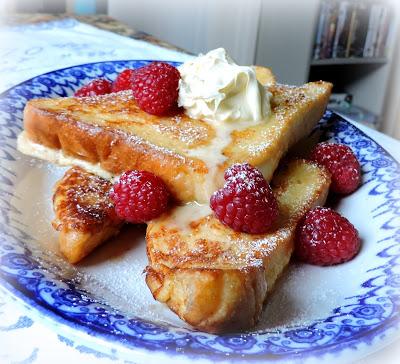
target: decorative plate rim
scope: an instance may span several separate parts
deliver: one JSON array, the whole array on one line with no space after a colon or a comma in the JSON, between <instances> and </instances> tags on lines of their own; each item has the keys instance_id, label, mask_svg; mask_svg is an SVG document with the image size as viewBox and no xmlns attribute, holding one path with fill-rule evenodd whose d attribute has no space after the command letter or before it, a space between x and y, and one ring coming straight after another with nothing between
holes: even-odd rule
<instances>
[{"instance_id":1,"label":"decorative plate rim","mask_svg":"<svg viewBox=\"0 0 400 364\"><path fill-rule=\"evenodd\" d=\"M126 318L110 307L94 300L72 282L58 279L53 273L43 270L35 261L28 251L15 257L17 264L10 257L16 246L23 249L23 240L32 239L21 231L15 236L11 236L2 217L0 236L0 268L2 275L0 281L2 286L25 303L58 322L81 331L122 345L128 349L142 349L196 357L212 358L214 360L226 360L226 352L233 358L240 360L261 359L268 355L276 360L300 357L314 357L334 352L338 353L347 348L356 348L359 343L370 344L377 338L382 339L388 331L399 327L398 307L400 295L400 274L391 273L384 282L394 277L389 294L382 302L371 300L359 307L359 311L345 309L348 305L335 308L333 317L328 317L332 327L328 328L327 319L313 323L304 328L282 330L279 334L285 336L268 342L256 340L264 334L241 333L226 335L211 335L188 329L179 329L150 323L143 320ZM0 140L4 143L0 148L0 160L12 163L12 154L15 150L15 135L21 128L21 112L26 100L32 97L49 94L57 77L61 79L70 78L67 83L57 83L61 96L66 95L66 91L90 78L87 73L107 77L126 67L135 67L151 62L151 60L121 60L117 61L91 62L48 72L21 83L3 92L0 96L0 113L4 118L0 120ZM375 177L364 182L374 186L369 192L372 196L386 193L387 197L393 192L395 196L391 198L392 218L400 212L400 198L395 194L400 192L400 182L396 185L397 180L400 176L400 165L386 150L361 130L340 116L328 111L325 116L325 120L319 124L318 129L325 130L327 136L349 144L360 142L365 144L362 148L369 148L370 152L362 154L360 148L355 148L366 175L372 173ZM343 340L345 333L336 333L340 340L320 345L329 331L334 331L337 317L345 317L340 327L350 329L351 336ZM388 254L395 258L400 258L400 254L392 255L385 250L400 245L400 224L387 230L396 230L394 234L384 240L392 239L396 244L381 251L377 254ZM32 297L28 294L39 279L46 282L40 294ZM376 178L383 184L393 184L392 188L383 191L379 190ZM0 210L7 218L11 212L4 210L3 198L0 202ZM394 258L385 272L387 275L391 267L399 267ZM4 240L6 235L17 244L11 246ZM350 327L352 322L350 316L358 322L358 326ZM378 159L368 159L371 153L377 153ZM385 305L390 305L391 315L386 312ZM82 322L75 318L79 315L86 317ZM393 179L385 180L387 174L392 174ZM325 323L325 331L317 325ZM370 326L370 330L360 329L364 326ZM15 118L9 112L14 108ZM113 333L107 328L113 325ZM366 325L366 321L372 321L371 325ZM0 176L5 178L4 169ZM14 281L14 285L10 281L10 276ZM176 65L180 62L169 62ZM107 324L104 328L99 324ZM178 348L184 350L177 353ZM290 347L294 343L298 346ZM331 124L334 119L335 125ZM84 308L89 308L80 312Z\"/></svg>"}]
</instances>

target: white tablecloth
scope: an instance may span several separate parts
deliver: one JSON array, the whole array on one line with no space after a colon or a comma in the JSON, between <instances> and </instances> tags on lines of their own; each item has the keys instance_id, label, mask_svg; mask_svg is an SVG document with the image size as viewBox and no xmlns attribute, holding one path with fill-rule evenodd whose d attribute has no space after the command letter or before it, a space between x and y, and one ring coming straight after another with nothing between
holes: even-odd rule
<instances>
[{"instance_id":1,"label":"white tablecloth","mask_svg":"<svg viewBox=\"0 0 400 364\"><path fill-rule=\"evenodd\" d=\"M81 23L73 19L65 19L65 20L3 28L0 31L0 68L1 72L0 83L0 92L30 78L43 73L70 66L99 61L135 59L146 59L178 61L184 61L188 59L189 55L164 48L146 42L128 38Z\"/></svg>"},{"instance_id":2,"label":"white tablecloth","mask_svg":"<svg viewBox=\"0 0 400 364\"><path fill-rule=\"evenodd\" d=\"M90 62L112 60L137 59L155 59L177 61L184 61L191 56L163 48L141 41L130 39L69 19L65 20L39 24L4 28L0 30L0 92L21 82L42 73L66 67ZM84 346L72 346L40 320L35 311L24 306L14 300L7 292L2 290L0 294L0 363L117 363L114 357L101 356ZM356 125L373 138L390 152L400 162L400 142L373 130L361 125ZM399 353L393 346L386 351L385 364L395 363L389 359ZM383 360L381 353L362 363L370 363Z\"/></svg>"}]
</instances>

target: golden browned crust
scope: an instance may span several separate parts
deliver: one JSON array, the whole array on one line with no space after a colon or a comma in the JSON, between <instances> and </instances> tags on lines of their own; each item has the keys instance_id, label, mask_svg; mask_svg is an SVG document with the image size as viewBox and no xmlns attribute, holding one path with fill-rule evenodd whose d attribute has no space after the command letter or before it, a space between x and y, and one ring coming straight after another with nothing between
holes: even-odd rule
<instances>
[{"instance_id":1,"label":"golden browned crust","mask_svg":"<svg viewBox=\"0 0 400 364\"><path fill-rule=\"evenodd\" d=\"M154 268L150 265L146 271L146 282L153 294L154 298L167 304L170 309L191 325L203 331L212 332L230 332L252 327L256 324L263 305L263 298L268 290L264 277L264 270L260 267L254 267L247 270L229 269L170 269L164 266Z\"/></svg>"},{"instance_id":2,"label":"golden browned crust","mask_svg":"<svg viewBox=\"0 0 400 364\"><path fill-rule=\"evenodd\" d=\"M55 111L49 110L41 106L40 99L29 101L24 111L24 128L26 135L30 141L54 149L61 149L66 155L95 164L99 163L103 169L117 176L126 170L139 169L153 171L163 179L175 196L187 200L195 199L195 191L189 185L195 181L196 184L204 183L204 178L207 173L207 168L201 160L188 159L165 148L151 143L135 134L131 134L128 130L113 128L111 122L109 126L100 127L95 124L88 123L76 120L74 116L70 114L72 107L61 112L57 107ZM127 99L118 93L95 99L97 103L88 107L84 102L84 98L77 98L73 100L75 108L80 109L80 104L87 107L86 114L105 104L116 103L120 107L116 113L123 113L126 108L132 116L139 112L130 111L136 104L132 98ZM52 104L56 100L43 100ZM141 112L150 118L156 117ZM174 130L172 126L167 130ZM182 195L177 192L182 190ZM94 113L93 118L97 118Z\"/></svg>"},{"instance_id":3,"label":"golden browned crust","mask_svg":"<svg viewBox=\"0 0 400 364\"><path fill-rule=\"evenodd\" d=\"M266 67L262 66L255 65L254 68L256 75L257 80L263 85L268 86L276 83L276 79L271 69Z\"/></svg>"},{"instance_id":4,"label":"golden browned crust","mask_svg":"<svg viewBox=\"0 0 400 364\"><path fill-rule=\"evenodd\" d=\"M90 253L93 249L106 240L117 233L122 225L122 221L116 216L114 207L108 195L112 185L109 181L89 173L78 167L73 167L68 170L60 181L57 182L53 198L53 206L56 217L52 223L54 228L60 232L59 237L60 250L71 263L76 263Z\"/></svg>"},{"instance_id":5,"label":"golden browned crust","mask_svg":"<svg viewBox=\"0 0 400 364\"><path fill-rule=\"evenodd\" d=\"M281 169L274 179L274 192L278 200L280 212L279 222L272 231L266 234L256 235L235 232L223 225L211 214L191 221L185 226L176 223L174 219L178 210L188 207L179 207L155 220L148 225L146 236L149 265L147 269L146 281L155 299L165 303L184 320L202 331L221 332L249 329L258 321L266 295L289 262L293 249L295 229L297 222L306 211L315 206L324 204L330 186L330 176L325 169L305 160L297 160L289 163L287 167Z\"/></svg>"},{"instance_id":6,"label":"golden browned crust","mask_svg":"<svg viewBox=\"0 0 400 364\"><path fill-rule=\"evenodd\" d=\"M28 101L24 113L24 131L30 141L56 150L61 149L66 155L100 165L102 169L117 175L129 169L141 169L154 172L163 179L176 199L182 201L208 201L210 191L204 189L209 170L207 163L199 157L195 157L197 151L209 144L216 135L214 127L209 123L189 118L183 114L169 117L158 117L147 114L139 109L130 91L101 96L86 98L36 99ZM230 143L222 151L227 161L218 167L218 171L215 181L221 184L223 172L227 166L233 163L246 161L261 168L265 178L270 179L281 158L291 145L308 134L321 117L325 109L331 89L331 83L310 83L300 87L273 85L269 88L272 94L272 114L266 122L240 131L232 131Z\"/></svg>"}]
</instances>

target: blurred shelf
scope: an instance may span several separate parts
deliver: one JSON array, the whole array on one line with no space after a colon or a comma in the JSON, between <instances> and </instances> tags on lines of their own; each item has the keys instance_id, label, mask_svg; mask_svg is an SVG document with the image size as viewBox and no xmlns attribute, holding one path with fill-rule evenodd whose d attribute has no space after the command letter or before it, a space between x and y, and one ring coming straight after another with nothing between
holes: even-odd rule
<instances>
[{"instance_id":1,"label":"blurred shelf","mask_svg":"<svg viewBox=\"0 0 400 364\"><path fill-rule=\"evenodd\" d=\"M364 58L358 57L360 58L353 57L355 58L336 58L324 59L312 60L311 62L311 66L318 66L341 65L355 65L360 64L358 65L367 64L383 64L387 63L388 59L386 57L378 58L372 58L374 57L368 58Z\"/></svg>"}]
</instances>

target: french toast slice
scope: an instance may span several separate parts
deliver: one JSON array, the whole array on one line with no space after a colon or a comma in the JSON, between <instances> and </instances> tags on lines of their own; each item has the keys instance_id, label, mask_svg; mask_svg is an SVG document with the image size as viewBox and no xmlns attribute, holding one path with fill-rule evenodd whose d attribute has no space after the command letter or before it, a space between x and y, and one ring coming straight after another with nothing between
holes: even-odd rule
<instances>
[{"instance_id":1,"label":"french toast slice","mask_svg":"<svg viewBox=\"0 0 400 364\"><path fill-rule=\"evenodd\" d=\"M59 243L60 251L70 263L77 263L98 246L114 235L118 233L123 223L115 214L114 207L108 196L108 193L112 186L111 182L88 172L79 167L72 167L66 171L65 175L56 183L53 199L53 207L56 216L52 223L53 227L59 231Z\"/></svg>"},{"instance_id":2,"label":"french toast slice","mask_svg":"<svg viewBox=\"0 0 400 364\"><path fill-rule=\"evenodd\" d=\"M219 222L207 206L200 206L194 203L180 206L149 223L146 235L149 264L146 270L146 282L156 300L164 303L182 319L201 331L217 333L248 329L256 324L260 316L267 293L273 288L275 282L289 262L294 246L294 236L297 222L308 210L325 202L330 183L330 175L324 168L305 160L293 160L276 174L272 181L273 189L278 201L280 213L279 221L269 234L255 235L236 232Z\"/></svg>"},{"instance_id":3,"label":"french toast slice","mask_svg":"<svg viewBox=\"0 0 400 364\"><path fill-rule=\"evenodd\" d=\"M156 174L162 178L178 201L186 202L191 201L207 202L211 194L223 184L223 173L226 168L236 162L247 162L261 169L266 179L270 179L280 160L289 147L308 134L323 115L330 93L332 85L321 81L311 83L298 87L270 84L267 88L272 95L271 102L272 114L266 119L256 124L248 123L233 123L225 127L201 120L192 119L182 113L174 116L159 117L148 114L138 107L131 92L127 91L94 97L45 99L33 99L28 102L24 111L24 130L18 139L18 149L23 153L52 161L60 164L79 165L92 172L109 178L131 169L147 170ZM259 76L271 81L272 74L261 75L259 70Z\"/></svg>"}]
</instances>

